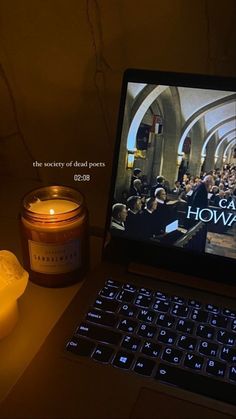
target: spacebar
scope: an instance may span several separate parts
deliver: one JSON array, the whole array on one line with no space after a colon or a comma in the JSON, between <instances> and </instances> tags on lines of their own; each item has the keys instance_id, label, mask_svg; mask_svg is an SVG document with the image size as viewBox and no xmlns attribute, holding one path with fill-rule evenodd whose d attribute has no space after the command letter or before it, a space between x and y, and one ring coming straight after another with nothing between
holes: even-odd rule
<instances>
[{"instance_id":1,"label":"spacebar","mask_svg":"<svg viewBox=\"0 0 236 419\"><path fill-rule=\"evenodd\" d=\"M236 386L229 383L219 381L209 377L205 376L198 375L197 373L193 373L187 370L182 370L176 367L174 367L160 363L155 378L158 380L174 385L187 390L231 404L236 405Z\"/></svg>"}]
</instances>

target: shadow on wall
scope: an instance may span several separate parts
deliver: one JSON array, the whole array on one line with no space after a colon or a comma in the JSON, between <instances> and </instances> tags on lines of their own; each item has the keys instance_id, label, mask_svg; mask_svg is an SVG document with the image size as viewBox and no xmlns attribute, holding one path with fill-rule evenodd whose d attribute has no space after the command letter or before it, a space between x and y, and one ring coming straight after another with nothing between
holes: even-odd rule
<instances>
[{"instance_id":1,"label":"shadow on wall","mask_svg":"<svg viewBox=\"0 0 236 419\"><path fill-rule=\"evenodd\" d=\"M235 1L227 0L223 22L214 1L201 1L191 4L186 0L167 2L148 0L145 4L145 14L142 5L134 1L114 1L111 8L110 0L77 2L73 0L68 5L61 1L45 3L43 9L40 1L27 2L27 7L20 2L15 4L14 11L8 1L1 2L1 35L3 48L0 52L2 67L0 86L2 94L0 102L3 111L0 117L0 179L7 201L10 195L6 180L22 185L14 189L18 202L22 195L34 186L54 183L65 184L78 188L85 194L89 207L92 224L100 226L104 224L108 193L110 185L111 167L118 111L120 89L123 70L128 67L148 68L152 69L206 73L235 74L235 35L233 21ZM45 163L72 163L72 167L44 167ZM74 181L74 174L91 176ZM32 164L36 161L44 166L36 168ZM74 166L75 162L88 164L84 166ZM89 161L95 165L89 170Z\"/></svg>"}]
</instances>

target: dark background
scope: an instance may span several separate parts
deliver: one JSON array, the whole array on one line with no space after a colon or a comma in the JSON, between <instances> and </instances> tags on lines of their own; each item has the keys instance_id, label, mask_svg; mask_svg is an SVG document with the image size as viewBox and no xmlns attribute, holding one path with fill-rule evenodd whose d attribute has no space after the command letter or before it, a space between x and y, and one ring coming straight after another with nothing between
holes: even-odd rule
<instances>
[{"instance_id":1,"label":"dark background","mask_svg":"<svg viewBox=\"0 0 236 419\"><path fill-rule=\"evenodd\" d=\"M235 24L236 0L171 0L167 1L149 0L143 2L131 0L1 0L0 5L0 218L0 247L15 251L17 247L17 217L22 196L31 189L40 185L56 183L74 186L84 192L89 206L91 225L104 226L111 171L112 152L114 144L121 82L124 69L130 67L223 75L236 75L236 29ZM34 169L31 164L35 161L83 161L106 162L106 168L82 169ZM91 182L74 182L73 173L91 173Z\"/></svg>"}]
</instances>

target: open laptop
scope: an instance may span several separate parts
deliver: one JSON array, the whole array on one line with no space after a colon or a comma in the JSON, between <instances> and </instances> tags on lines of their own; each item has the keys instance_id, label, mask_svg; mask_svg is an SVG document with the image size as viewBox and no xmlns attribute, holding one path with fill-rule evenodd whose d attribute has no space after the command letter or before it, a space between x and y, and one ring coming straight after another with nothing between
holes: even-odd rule
<instances>
[{"instance_id":1,"label":"open laptop","mask_svg":"<svg viewBox=\"0 0 236 419\"><path fill-rule=\"evenodd\" d=\"M178 220L174 220L174 221L170 223L166 226L165 231L166 233L170 233L177 230L178 228Z\"/></svg>"},{"instance_id":2,"label":"open laptop","mask_svg":"<svg viewBox=\"0 0 236 419\"><path fill-rule=\"evenodd\" d=\"M226 134L235 127L236 109L236 79L138 70L126 70L123 81L110 195L107 215L106 236L103 259L100 268L88 275L82 288L68 307L23 375L0 407L0 418L11 418L212 418L217 419L236 417L236 302L235 298L236 238L236 180L235 135ZM155 195L149 201L151 189L160 175L164 178L167 198L178 179L184 192L187 183L191 184L191 202L181 200L181 212L176 205L172 220L168 217L168 227L183 226L182 237L167 243L160 238L166 234L158 234L165 212L158 218ZM142 210L132 207L137 228L129 235L127 209L134 167L139 169L142 190L133 201L142 200ZM218 210L209 206L207 194L213 183L220 188L231 190L230 197L221 198ZM147 217L142 216L146 206L149 210ZM217 231L218 222L222 228ZM202 194L199 199L199 187Z\"/></svg>"}]
</instances>

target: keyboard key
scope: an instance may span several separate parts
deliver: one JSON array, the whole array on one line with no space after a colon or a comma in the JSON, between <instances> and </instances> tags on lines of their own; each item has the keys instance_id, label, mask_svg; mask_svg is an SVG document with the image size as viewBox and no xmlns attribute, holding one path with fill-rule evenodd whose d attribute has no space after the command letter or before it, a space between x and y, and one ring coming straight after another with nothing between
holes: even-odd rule
<instances>
[{"instance_id":1,"label":"keyboard key","mask_svg":"<svg viewBox=\"0 0 236 419\"><path fill-rule=\"evenodd\" d=\"M189 307L184 305L176 304L175 304L172 309L171 312L173 315L181 317L187 317L187 316L189 312Z\"/></svg>"},{"instance_id":2,"label":"keyboard key","mask_svg":"<svg viewBox=\"0 0 236 419\"><path fill-rule=\"evenodd\" d=\"M187 370L182 370L176 366L168 365L160 363L158 367L157 372L155 378L163 382L168 383L193 392L198 393L211 398L236 405L235 390L236 386L219 380L216 380L212 377L203 376ZM235 369L235 376L236 374L236 367Z\"/></svg>"},{"instance_id":3,"label":"keyboard key","mask_svg":"<svg viewBox=\"0 0 236 419\"><path fill-rule=\"evenodd\" d=\"M209 359L208 361L207 359L206 370L209 374L210 374L214 375L218 377L224 377L226 368L226 364L223 363L218 361Z\"/></svg>"},{"instance_id":4,"label":"keyboard key","mask_svg":"<svg viewBox=\"0 0 236 419\"><path fill-rule=\"evenodd\" d=\"M114 280L111 278L110 278L106 281L106 285L118 288L122 285L121 284L119 281Z\"/></svg>"},{"instance_id":5,"label":"keyboard key","mask_svg":"<svg viewBox=\"0 0 236 419\"><path fill-rule=\"evenodd\" d=\"M116 315L113 313L102 312L102 311L95 309L89 311L86 317L87 320L91 322L100 324L106 326L114 327L117 323L118 319Z\"/></svg>"},{"instance_id":6,"label":"keyboard key","mask_svg":"<svg viewBox=\"0 0 236 419\"><path fill-rule=\"evenodd\" d=\"M208 312L203 310L194 309L192 310L191 319L198 322L202 322L204 323L208 321L209 314Z\"/></svg>"},{"instance_id":7,"label":"keyboard key","mask_svg":"<svg viewBox=\"0 0 236 419\"><path fill-rule=\"evenodd\" d=\"M222 359L230 363L236 363L236 348L226 347L228 346L223 346L221 352L221 359Z\"/></svg>"},{"instance_id":8,"label":"keyboard key","mask_svg":"<svg viewBox=\"0 0 236 419\"><path fill-rule=\"evenodd\" d=\"M163 300L167 300L169 299L168 295L159 291L157 291L156 290L155 295L157 298L158 299Z\"/></svg>"},{"instance_id":9,"label":"keyboard key","mask_svg":"<svg viewBox=\"0 0 236 419\"><path fill-rule=\"evenodd\" d=\"M125 285L124 283L122 288L127 291L134 293L137 289L137 287L132 284L126 283Z\"/></svg>"},{"instance_id":10,"label":"keyboard key","mask_svg":"<svg viewBox=\"0 0 236 419\"><path fill-rule=\"evenodd\" d=\"M136 321L128 319L122 319L119 324L118 326L118 330L119 329L126 332L133 333L135 330L138 323Z\"/></svg>"},{"instance_id":11,"label":"keyboard key","mask_svg":"<svg viewBox=\"0 0 236 419\"><path fill-rule=\"evenodd\" d=\"M156 316L155 312L154 312L150 310L145 309L141 309L139 312L138 317L138 319L148 323L152 323L154 320Z\"/></svg>"},{"instance_id":12,"label":"keyboard key","mask_svg":"<svg viewBox=\"0 0 236 419\"><path fill-rule=\"evenodd\" d=\"M99 297L97 297L94 304L94 308L100 309L104 311L111 312L116 312L119 305L119 303L118 302L114 300L110 300L105 298Z\"/></svg>"},{"instance_id":13,"label":"keyboard key","mask_svg":"<svg viewBox=\"0 0 236 419\"><path fill-rule=\"evenodd\" d=\"M206 304L205 307L206 310L208 311L216 314L219 313L220 310L219 307L216 306L211 304Z\"/></svg>"},{"instance_id":14,"label":"keyboard key","mask_svg":"<svg viewBox=\"0 0 236 419\"><path fill-rule=\"evenodd\" d=\"M119 313L127 317L133 317L135 316L137 312L137 308L133 307L133 306L126 303L122 305L121 306Z\"/></svg>"},{"instance_id":15,"label":"keyboard key","mask_svg":"<svg viewBox=\"0 0 236 419\"><path fill-rule=\"evenodd\" d=\"M175 317L165 313L159 313L157 317L156 324L160 325L164 327L169 328L173 326L175 322L176 318Z\"/></svg>"},{"instance_id":16,"label":"keyboard key","mask_svg":"<svg viewBox=\"0 0 236 419\"><path fill-rule=\"evenodd\" d=\"M230 309L224 308L226 309L222 309L222 313L223 315L231 318L236 319L236 311Z\"/></svg>"},{"instance_id":17,"label":"keyboard key","mask_svg":"<svg viewBox=\"0 0 236 419\"><path fill-rule=\"evenodd\" d=\"M184 298L177 296L172 296L171 299L174 303L181 304L186 304L186 300Z\"/></svg>"},{"instance_id":18,"label":"keyboard key","mask_svg":"<svg viewBox=\"0 0 236 419\"><path fill-rule=\"evenodd\" d=\"M134 357L134 355L124 351L118 351L113 361L113 365L120 368L124 369L128 369L131 367Z\"/></svg>"},{"instance_id":19,"label":"keyboard key","mask_svg":"<svg viewBox=\"0 0 236 419\"><path fill-rule=\"evenodd\" d=\"M183 353L182 351L172 347L166 347L163 352L162 358L164 358L162 359L171 363L178 364L179 364L181 360Z\"/></svg>"},{"instance_id":20,"label":"keyboard key","mask_svg":"<svg viewBox=\"0 0 236 419\"><path fill-rule=\"evenodd\" d=\"M198 301L193 299L189 299L188 301L188 305L191 307L193 307L197 309L201 308L202 304Z\"/></svg>"},{"instance_id":21,"label":"keyboard key","mask_svg":"<svg viewBox=\"0 0 236 419\"><path fill-rule=\"evenodd\" d=\"M236 319L232 321L231 326L232 331L236 332Z\"/></svg>"},{"instance_id":22,"label":"keyboard key","mask_svg":"<svg viewBox=\"0 0 236 419\"><path fill-rule=\"evenodd\" d=\"M149 359L143 357L139 357L136 362L134 367L134 371L137 373L147 376L151 376L153 370L155 366L155 362Z\"/></svg>"},{"instance_id":23,"label":"keyboard key","mask_svg":"<svg viewBox=\"0 0 236 419\"><path fill-rule=\"evenodd\" d=\"M201 370L203 366L204 360L204 358L191 353L187 353L185 357L184 364L186 366L189 368L193 369L197 371Z\"/></svg>"},{"instance_id":24,"label":"keyboard key","mask_svg":"<svg viewBox=\"0 0 236 419\"><path fill-rule=\"evenodd\" d=\"M141 324L137 332L138 335L143 337L151 339L155 336L157 329L155 326L151 326L146 324Z\"/></svg>"},{"instance_id":25,"label":"keyboard key","mask_svg":"<svg viewBox=\"0 0 236 419\"><path fill-rule=\"evenodd\" d=\"M155 343L149 341L145 341L144 345L143 346L141 352L151 357L155 357L154 358L158 357L162 348L161 345L159 345Z\"/></svg>"},{"instance_id":26,"label":"keyboard key","mask_svg":"<svg viewBox=\"0 0 236 419\"><path fill-rule=\"evenodd\" d=\"M147 288L146 288L143 287L139 289L139 294L141 294L145 296L150 297L153 295L153 291Z\"/></svg>"},{"instance_id":27,"label":"keyboard key","mask_svg":"<svg viewBox=\"0 0 236 419\"><path fill-rule=\"evenodd\" d=\"M77 328L76 333L76 335L81 335L95 340L99 342L102 342L116 345L120 343L122 337L121 333L115 330L110 330L101 326L90 323L86 323L84 322Z\"/></svg>"},{"instance_id":28,"label":"keyboard key","mask_svg":"<svg viewBox=\"0 0 236 419\"><path fill-rule=\"evenodd\" d=\"M202 354L209 356L216 356L219 348L220 347L216 344L211 342L205 341L201 341L199 347L199 352Z\"/></svg>"},{"instance_id":29,"label":"keyboard key","mask_svg":"<svg viewBox=\"0 0 236 419\"><path fill-rule=\"evenodd\" d=\"M117 298L118 300L123 302L132 303L134 299L135 294L132 292L124 290L120 291Z\"/></svg>"},{"instance_id":30,"label":"keyboard key","mask_svg":"<svg viewBox=\"0 0 236 419\"><path fill-rule=\"evenodd\" d=\"M235 382L236 382L236 364L235 366L231 366L229 370L229 378Z\"/></svg>"},{"instance_id":31,"label":"keyboard key","mask_svg":"<svg viewBox=\"0 0 236 419\"><path fill-rule=\"evenodd\" d=\"M179 338L177 345L181 348L188 350L195 350L195 349L197 345L197 339L195 338L183 335L182 334Z\"/></svg>"},{"instance_id":32,"label":"keyboard key","mask_svg":"<svg viewBox=\"0 0 236 419\"><path fill-rule=\"evenodd\" d=\"M141 294L138 294L138 295L135 301L135 305L142 307L149 308L152 301L151 297L147 297Z\"/></svg>"},{"instance_id":33,"label":"keyboard key","mask_svg":"<svg viewBox=\"0 0 236 419\"><path fill-rule=\"evenodd\" d=\"M141 339L139 339L135 337L129 335L125 335L122 342L121 346L126 349L133 351L137 351L141 343Z\"/></svg>"},{"instance_id":34,"label":"keyboard key","mask_svg":"<svg viewBox=\"0 0 236 419\"><path fill-rule=\"evenodd\" d=\"M196 333L196 335L201 337L209 339L213 339L215 334L215 329L213 327L205 325L200 324L197 328Z\"/></svg>"},{"instance_id":35,"label":"keyboard key","mask_svg":"<svg viewBox=\"0 0 236 419\"><path fill-rule=\"evenodd\" d=\"M170 304L168 301L164 301L159 299L157 299L153 305L153 307L152 307L155 311L166 312L169 310Z\"/></svg>"},{"instance_id":36,"label":"keyboard key","mask_svg":"<svg viewBox=\"0 0 236 419\"><path fill-rule=\"evenodd\" d=\"M224 343L224 344L232 346L235 345L236 341L236 335L228 332L224 330L219 330L218 335L217 333L217 338L219 342Z\"/></svg>"},{"instance_id":37,"label":"keyboard key","mask_svg":"<svg viewBox=\"0 0 236 419\"><path fill-rule=\"evenodd\" d=\"M194 322L190 320L183 319L179 319L177 323L176 328L179 332L180 331L192 334L193 332L194 326Z\"/></svg>"},{"instance_id":38,"label":"keyboard key","mask_svg":"<svg viewBox=\"0 0 236 419\"><path fill-rule=\"evenodd\" d=\"M212 315L210 322L211 325L218 327L225 328L227 327L228 319L227 317L219 315Z\"/></svg>"},{"instance_id":39,"label":"keyboard key","mask_svg":"<svg viewBox=\"0 0 236 419\"><path fill-rule=\"evenodd\" d=\"M177 334L171 331L162 329L159 334L158 336L158 340L161 342L169 344L174 344L175 340L176 340Z\"/></svg>"},{"instance_id":40,"label":"keyboard key","mask_svg":"<svg viewBox=\"0 0 236 419\"><path fill-rule=\"evenodd\" d=\"M93 351L94 350L96 345L92 342L86 339L82 338L73 338L67 343L66 347L67 351L71 352L77 355L84 356L90 356Z\"/></svg>"},{"instance_id":41,"label":"keyboard key","mask_svg":"<svg viewBox=\"0 0 236 419\"><path fill-rule=\"evenodd\" d=\"M109 362L114 351L111 347L104 345L98 345L96 349L93 354L92 358L96 360L102 362L107 363Z\"/></svg>"},{"instance_id":42,"label":"keyboard key","mask_svg":"<svg viewBox=\"0 0 236 419\"><path fill-rule=\"evenodd\" d=\"M100 296L101 296L105 298L114 299L117 294L118 290L116 287L109 286L105 286L100 292Z\"/></svg>"}]
</instances>

